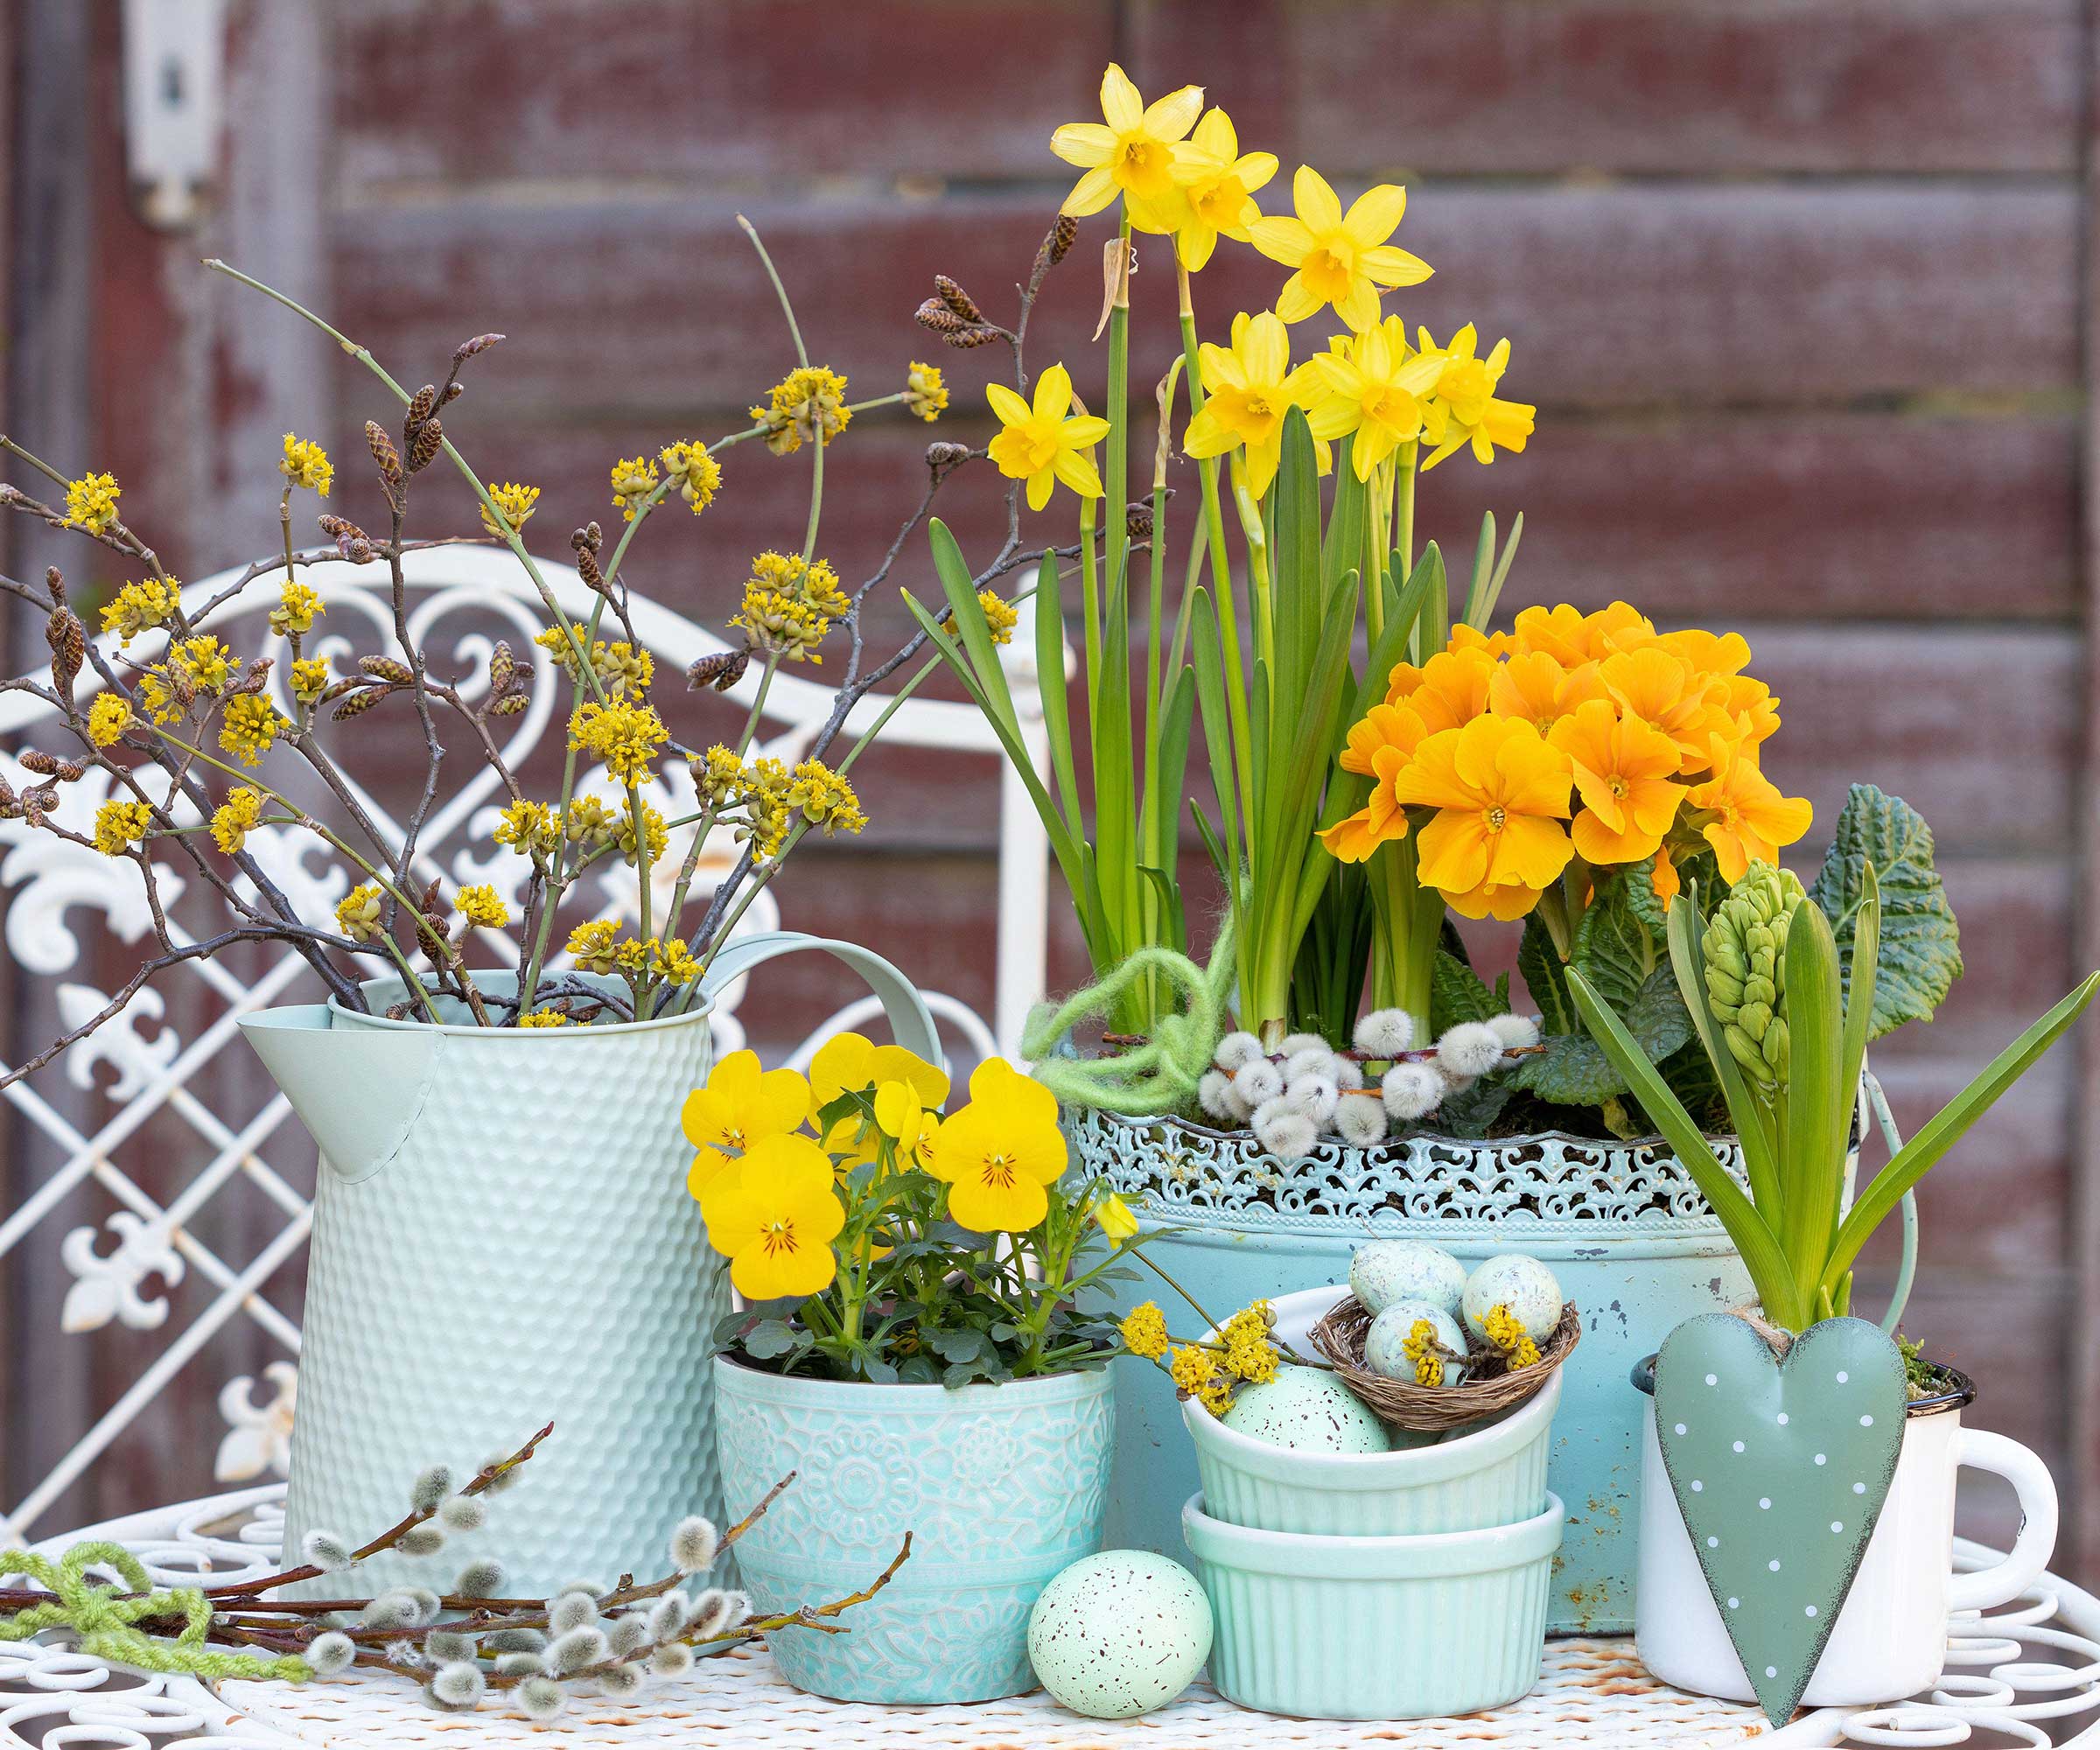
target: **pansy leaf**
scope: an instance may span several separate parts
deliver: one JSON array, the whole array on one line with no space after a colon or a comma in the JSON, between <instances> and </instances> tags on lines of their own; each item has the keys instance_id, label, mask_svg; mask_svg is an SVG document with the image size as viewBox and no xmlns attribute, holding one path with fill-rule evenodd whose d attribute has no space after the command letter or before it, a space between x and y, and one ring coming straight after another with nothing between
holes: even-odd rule
<instances>
[{"instance_id":1,"label":"pansy leaf","mask_svg":"<svg viewBox=\"0 0 2100 1750\"><path fill-rule=\"evenodd\" d=\"M794 1327L783 1320L769 1319L757 1322L744 1337L742 1346L746 1354L756 1360L774 1359L788 1354L796 1347L799 1340Z\"/></svg>"},{"instance_id":2,"label":"pansy leaf","mask_svg":"<svg viewBox=\"0 0 2100 1750\"><path fill-rule=\"evenodd\" d=\"M1914 808L1871 785L1855 784L1838 820L1830 849L1810 894L1830 920L1838 945L1843 984L1848 1001L1856 920L1863 896L1864 868L1871 861L1877 874L1881 907L1880 952L1868 1037L1874 1040L1912 1020L1929 1020L1963 969L1956 919L1934 864L1935 843L1931 829Z\"/></svg>"}]
</instances>

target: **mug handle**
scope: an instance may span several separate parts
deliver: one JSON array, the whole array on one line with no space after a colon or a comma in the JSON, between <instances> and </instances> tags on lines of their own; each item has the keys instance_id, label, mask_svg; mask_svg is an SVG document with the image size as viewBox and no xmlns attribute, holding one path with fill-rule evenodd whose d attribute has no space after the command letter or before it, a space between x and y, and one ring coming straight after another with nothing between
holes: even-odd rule
<instances>
[{"instance_id":1,"label":"mug handle","mask_svg":"<svg viewBox=\"0 0 2100 1750\"><path fill-rule=\"evenodd\" d=\"M737 977L774 958L794 952L813 950L829 953L858 975L881 1003L896 1043L932 1064L941 1066L944 1060L934 1018L917 989L891 962L858 944L794 931L760 932L730 941L717 954L701 988L703 998L710 998Z\"/></svg>"},{"instance_id":2,"label":"mug handle","mask_svg":"<svg viewBox=\"0 0 2100 1750\"><path fill-rule=\"evenodd\" d=\"M1978 1572L1953 1575L1948 1594L1950 1613L1991 1608L2016 1600L2043 1572L2053 1550L2058 1530L2059 1508L2056 1487L2044 1462L2024 1446L1997 1433L1965 1428L1959 1430L1955 1456L1956 1465L1986 1471L2006 1479L2015 1488L2022 1516L2021 1527L2011 1550L2001 1562Z\"/></svg>"}]
</instances>

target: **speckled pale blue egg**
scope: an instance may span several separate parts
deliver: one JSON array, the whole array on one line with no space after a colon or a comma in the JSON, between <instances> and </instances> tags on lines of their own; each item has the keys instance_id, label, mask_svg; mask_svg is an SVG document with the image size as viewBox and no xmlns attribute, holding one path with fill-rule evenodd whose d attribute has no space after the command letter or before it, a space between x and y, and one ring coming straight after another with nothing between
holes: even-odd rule
<instances>
[{"instance_id":1,"label":"speckled pale blue egg","mask_svg":"<svg viewBox=\"0 0 2100 1750\"><path fill-rule=\"evenodd\" d=\"M1385 1378L1413 1382L1416 1378L1415 1362L1404 1351L1404 1345L1418 1322L1428 1320L1438 1342L1447 1349L1463 1357L1470 1345L1451 1313L1425 1301L1405 1299L1395 1302L1374 1320L1365 1339L1365 1367ZM1446 1363L1443 1383L1454 1386L1464 1379L1466 1369L1462 1363Z\"/></svg>"},{"instance_id":2,"label":"speckled pale blue egg","mask_svg":"<svg viewBox=\"0 0 2100 1750\"><path fill-rule=\"evenodd\" d=\"M1068 1709L1096 1718L1124 1718L1146 1713L1173 1700L1193 1680L1212 1650L1213 1613L1203 1590L1187 1569L1170 1558L1144 1550L1103 1551L1072 1564L1048 1582L1032 1609L1028 1629L1028 1652L1037 1676L1052 1697Z\"/></svg>"},{"instance_id":3,"label":"speckled pale blue egg","mask_svg":"<svg viewBox=\"0 0 2100 1750\"><path fill-rule=\"evenodd\" d=\"M1551 1270L1539 1260L1526 1255L1508 1253L1489 1257L1475 1269L1465 1284L1461 1306L1466 1324L1476 1334L1485 1337L1484 1320L1496 1305L1505 1305L1534 1342L1543 1342L1558 1327L1564 1303L1561 1288Z\"/></svg>"},{"instance_id":4,"label":"speckled pale blue egg","mask_svg":"<svg viewBox=\"0 0 2100 1750\"><path fill-rule=\"evenodd\" d=\"M1378 1417L1330 1372L1305 1367L1284 1366L1272 1382L1241 1389L1222 1420L1226 1427L1242 1435L1296 1450L1335 1454L1382 1453L1391 1450L1391 1441Z\"/></svg>"},{"instance_id":5,"label":"speckled pale blue egg","mask_svg":"<svg viewBox=\"0 0 2100 1750\"><path fill-rule=\"evenodd\" d=\"M1457 1313L1466 1279L1465 1267L1451 1253L1423 1241L1383 1239L1357 1248L1352 1258L1348 1284L1356 1299L1375 1317L1399 1300L1407 1299L1428 1303L1447 1313Z\"/></svg>"}]
</instances>

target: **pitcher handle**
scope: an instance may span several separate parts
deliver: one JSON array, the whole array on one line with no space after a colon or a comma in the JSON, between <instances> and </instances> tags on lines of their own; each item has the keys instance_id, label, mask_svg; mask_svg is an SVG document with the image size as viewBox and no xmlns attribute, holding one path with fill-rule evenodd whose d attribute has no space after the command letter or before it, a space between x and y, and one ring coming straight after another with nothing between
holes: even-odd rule
<instances>
[{"instance_id":1,"label":"pitcher handle","mask_svg":"<svg viewBox=\"0 0 2100 1750\"><path fill-rule=\"evenodd\" d=\"M2043 1460L2020 1443L1988 1431L1960 1429L1955 1455L1957 1466L1981 1469L2004 1477L2014 1486L2023 1519L2012 1547L2003 1560L1981 1571L1953 1576L1948 1592L1950 1613L1992 1608L2018 1598L2042 1573L2053 1551L2058 1528L2058 1496L2053 1479Z\"/></svg>"},{"instance_id":2,"label":"pitcher handle","mask_svg":"<svg viewBox=\"0 0 2100 1750\"><path fill-rule=\"evenodd\" d=\"M799 931L760 932L731 941L717 953L701 987L703 998L711 998L735 978L776 957L798 951L818 950L830 954L858 974L880 1002L897 1043L930 1063L941 1065L944 1059L934 1019L918 990L891 962L865 948L849 942L818 937Z\"/></svg>"}]
</instances>

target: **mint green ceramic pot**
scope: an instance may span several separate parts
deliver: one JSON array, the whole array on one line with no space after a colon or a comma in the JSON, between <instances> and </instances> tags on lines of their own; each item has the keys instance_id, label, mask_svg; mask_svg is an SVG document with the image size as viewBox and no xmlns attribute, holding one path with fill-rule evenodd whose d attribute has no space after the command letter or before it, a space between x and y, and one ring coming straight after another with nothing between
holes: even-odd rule
<instances>
[{"instance_id":1,"label":"mint green ceramic pot","mask_svg":"<svg viewBox=\"0 0 2100 1750\"><path fill-rule=\"evenodd\" d=\"M1515 1525L1413 1536L1301 1536L1228 1525L1206 1514L1200 1495L1186 1503L1182 1525L1216 1622L1209 1673L1221 1695L1242 1706L1306 1718L1388 1719L1449 1717L1506 1705L1530 1691L1540 1671L1552 1559L1563 1536L1563 1503L1549 1494L1544 1511Z\"/></svg>"},{"instance_id":2,"label":"mint green ceramic pot","mask_svg":"<svg viewBox=\"0 0 2100 1750\"><path fill-rule=\"evenodd\" d=\"M762 1614L824 1604L863 1588L886 1568L909 1531L913 1554L884 1591L843 1618L848 1634L783 1632L767 1637L774 1663L796 1688L844 1701L890 1704L972 1703L1020 1693L1037 1686L1026 1648L1029 1616L1044 1586L1068 1564L1099 1549L1113 1440L1114 1402L1108 1370L962 1387L855 1383L770 1375L724 1355L714 1362L721 1472L732 1501L754 1500L792 1471L797 1479L737 1545L741 1574Z\"/></svg>"},{"instance_id":3,"label":"mint green ceramic pot","mask_svg":"<svg viewBox=\"0 0 2100 1750\"><path fill-rule=\"evenodd\" d=\"M1269 1156L1249 1131L1222 1132L1189 1122L1078 1112L1067 1118L1077 1167L1107 1175L1151 1236L1144 1251L1220 1319L1250 1301L1346 1282L1351 1251L1371 1237L1429 1240L1470 1265L1499 1251L1522 1250L1546 1261L1584 1316L1582 1341L1560 1370L1563 1393L1550 1438L1547 1484L1566 1502L1569 1522L1551 1592L1550 1622L1558 1632L1616 1633L1631 1631L1641 1457L1638 1401L1624 1383L1631 1367L1684 1319L1739 1305L1751 1298L1747 1272L1688 1173L1661 1139L1622 1143L1550 1134L1474 1143L1423 1136L1368 1150L1323 1137L1310 1155L1291 1161ZM1157 1367L1127 1359L1116 1362L1118 1448L1107 1542L1182 1558L1181 1504L1200 1487L1194 1450L1172 1383ZM1173 1320L1173 1298L1149 1276L1115 1289L1119 1312L1138 1299L1158 1299ZM1716 1146L1740 1175L1735 1144Z\"/></svg>"},{"instance_id":4,"label":"mint green ceramic pot","mask_svg":"<svg viewBox=\"0 0 2100 1750\"><path fill-rule=\"evenodd\" d=\"M500 1553L514 1592L531 1596L570 1580L665 1572L668 1533L683 1515L748 1507L723 1498L714 1456L709 1339L730 1304L728 1284L684 1181L692 1152L679 1127L680 1107L712 1064L706 1009L636 1024L523 1030L480 1028L444 1006L445 1026L385 1018L404 987L388 979L364 986L371 1014L324 1004L261 1012L239 1023L320 1148L286 1519L287 1550L316 1528L358 1543L401 1518L416 1474L439 1461L463 1475L552 1422L555 1429L514 1488L492 1502L488 1525L428 1561L377 1557L359 1570L365 1588L447 1580L472 1552ZM863 948L789 932L734 942L715 958L709 991L782 953L819 948L850 964L884 999L898 1041L934 1060L940 1046L924 1005L896 970ZM514 989L514 975L490 973L482 990ZM323 1578L305 1596L340 1595L340 1581Z\"/></svg>"}]
</instances>

